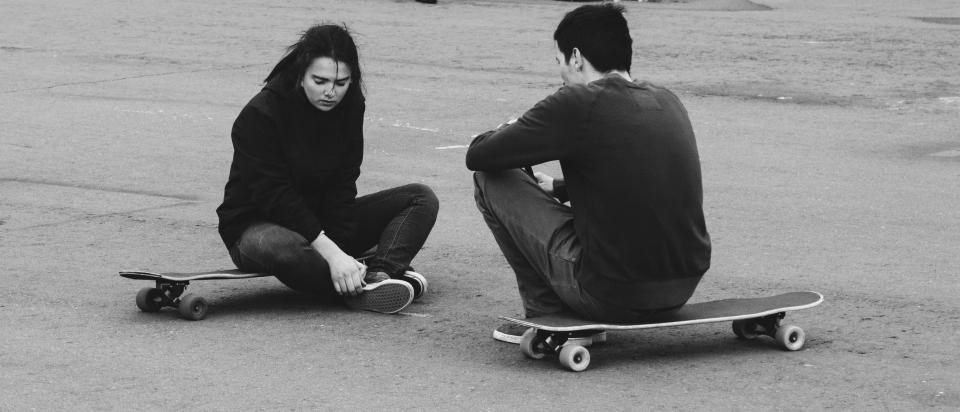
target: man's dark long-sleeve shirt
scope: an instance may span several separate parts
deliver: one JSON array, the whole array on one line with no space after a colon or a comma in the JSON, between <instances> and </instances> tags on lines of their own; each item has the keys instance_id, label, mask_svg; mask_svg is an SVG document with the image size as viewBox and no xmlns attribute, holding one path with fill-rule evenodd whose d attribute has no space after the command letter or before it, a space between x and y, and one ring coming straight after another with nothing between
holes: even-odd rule
<instances>
[{"instance_id":1,"label":"man's dark long-sleeve shirt","mask_svg":"<svg viewBox=\"0 0 960 412\"><path fill-rule=\"evenodd\" d=\"M245 106L234 123L232 131L234 154L223 202L218 208L220 234L229 249L249 225L256 221L268 221L293 230L312 242L323 230L333 240L350 230L355 223L349 213L349 207L354 201L357 193L356 184L362 160L363 142L362 126L365 106L362 100L350 103L349 96L331 111L323 112L311 105L302 90L274 79Z\"/></svg>"},{"instance_id":2,"label":"man's dark long-sleeve shirt","mask_svg":"<svg viewBox=\"0 0 960 412\"><path fill-rule=\"evenodd\" d=\"M610 75L586 85L566 86L537 104L514 123L496 131L478 136L471 144L466 157L467 168L478 171L498 171L559 160L573 212L575 230L583 247L578 269L582 288L597 299L627 309L660 309L684 304L709 266L711 247L703 216L701 170L694 134L685 109L675 95L668 90L646 83L631 82L618 75Z\"/></svg>"}]
</instances>

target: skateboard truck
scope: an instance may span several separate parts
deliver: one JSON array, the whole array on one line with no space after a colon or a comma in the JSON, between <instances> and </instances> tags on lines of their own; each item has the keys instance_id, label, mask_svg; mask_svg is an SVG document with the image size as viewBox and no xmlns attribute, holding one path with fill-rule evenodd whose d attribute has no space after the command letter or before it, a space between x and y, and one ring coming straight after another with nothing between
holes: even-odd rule
<instances>
[{"instance_id":1,"label":"skateboard truck","mask_svg":"<svg viewBox=\"0 0 960 412\"><path fill-rule=\"evenodd\" d=\"M759 318L735 320L732 325L733 330L737 337L748 340L754 339L760 335L768 336L774 339L783 348L790 351L795 351L801 349L805 343L805 333L801 328L793 325L782 325L781 321L785 316L786 312L781 312Z\"/></svg>"},{"instance_id":2,"label":"skateboard truck","mask_svg":"<svg viewBox=\"0 0 960 412\"><path fill-rule=\"evenodd\" d=\"M529 328L522 336L520 344L522 353L532 359L541 359L547 354L557 354L561 365L573 371L581 371L586 369L590 362L590 353L584 346L578 343L566 344L574 332L560 332L550 331L533 328Z\"/></svg>"},{"instance_id":3,"label":"skateboard truck","mask_svg":"<svg viewBox=\"0 0 960 412\"><path fill-rule=\"evenodd\" d=\"M154 288L148 287L139 290L136 299L137 307L144 312L156 312L165 307L175 307L183 318L190 320L202 320L206 315L208 306L204 298L190 294L183 294L189 284L189 281L174 281L158 279Z\"/></svg>"}]
</instances>

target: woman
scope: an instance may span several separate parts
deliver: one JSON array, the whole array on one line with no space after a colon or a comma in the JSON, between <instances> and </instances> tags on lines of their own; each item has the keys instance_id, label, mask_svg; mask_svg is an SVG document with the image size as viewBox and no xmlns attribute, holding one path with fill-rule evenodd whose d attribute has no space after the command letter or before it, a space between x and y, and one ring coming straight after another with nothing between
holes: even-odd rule
<instances>
[{"instance_id":1,"label":"woman","mask_svg":"<svg viewBox=\"0 0 960 412\"><path fill-rule=\"evenodd\" d=\"M243 271L271 273L290 288L332 299L341 296L351 308L396 313L425 292L428 282L409 266L434 225L439 203L431 189L421 184L411 184L359 197L355 188L362 160L365 102L356 45L345 26L317 25L308 29L266 77L264 88L242 110L231 129L234 154L223 202L217 209L220 233L236 266ZM376 246L375 252L361 263L356 258Z\"/></svg>"}]
</instances>

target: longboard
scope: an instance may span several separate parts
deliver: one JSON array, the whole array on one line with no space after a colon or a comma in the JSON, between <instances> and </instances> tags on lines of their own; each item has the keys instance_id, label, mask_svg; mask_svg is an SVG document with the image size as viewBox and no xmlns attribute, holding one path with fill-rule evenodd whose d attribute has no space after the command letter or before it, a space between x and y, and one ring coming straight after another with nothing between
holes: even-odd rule
<instances>
[{"instance_id":1,"label":"longboard","mask_svg":"<svg viewBox=\"0 0 960 412\"><path fill-rule=\"evenodd\" d=\"M136 297L136 303L139 309L144 312L156 312L165 307L175 307L183 318L190 320L202 320L206 315L209 306L203 297L192 294L183 294L190 281L225 279L240 279L270 276L262 273L243 272L235 269L210 271L182 273L174 272L159 273L144 271L120 271L119 275L126 278L140 280L151 280L156 282L156 286L141 288Z\"/></svg>"},{"instance_id":2,"label":"longboard","mask_svg":"<svg viewBox=\"0 0 960 412\"><path fill-rule=\"evenodd\" d=\"M498 318L529 327L520 342L521 351L525 356L539 360L549 353L557 354L562 365L574 371L583 371L590 363L590 352L580 343L567 343L568 339L580 332L586 331L625 330L646 329L728 321L732 321L734 333L742 339L753 339L760 335L771 336L784 349L792 351L801 349L805 345L806 335L800 327L780 324L786 312L810 308L821 304L824 298L820 293L810 291L786 293L769 297L726 299L689 304L678 309L655 315L642 322L633 324L595 322L566 316L548 316L529 319L521 319L504 316ZM572 342L582 341L575 338Z\"/></svg>"},{"instance_id":3,"label":"longboard","mask_svg":"<svg viewBox=\"0 0 960 412\"><path fill-rule=\"evenodd\" d=\"M192 294L183 294L190 281L203 280L232 279L241 279L272 276L266 273L246 272L236 269L223 269L219 270L196 272L156 272L132 270L120 271L119 275L126 278L140 280L152 280L156 282L156 287L144 287L137 293L136 302L139 309L145 312L156 312L165 307L176 307L183 318L190 320L202 320L206 315L208 307L206 300L199 296ZM377 251L375 246L362 254L356 260L364 264Z\"/></svg>"}]
</instances>

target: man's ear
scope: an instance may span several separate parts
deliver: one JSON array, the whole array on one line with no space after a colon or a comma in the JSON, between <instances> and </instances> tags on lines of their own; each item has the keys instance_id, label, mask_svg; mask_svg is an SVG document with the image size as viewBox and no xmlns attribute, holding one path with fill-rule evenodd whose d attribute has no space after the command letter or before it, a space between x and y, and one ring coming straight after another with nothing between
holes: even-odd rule
<instances>
[{"instance_id":1,"label":"man's ear","mask_svg":"<svg viewBox=\"0 0 960 412\"><path fill-rule=\"evenodd\" d=\"M580 52L578 48L572 48L571 57L571 63L577 71L583 71L583 57Z\"/></svg>"}]
</instances>

